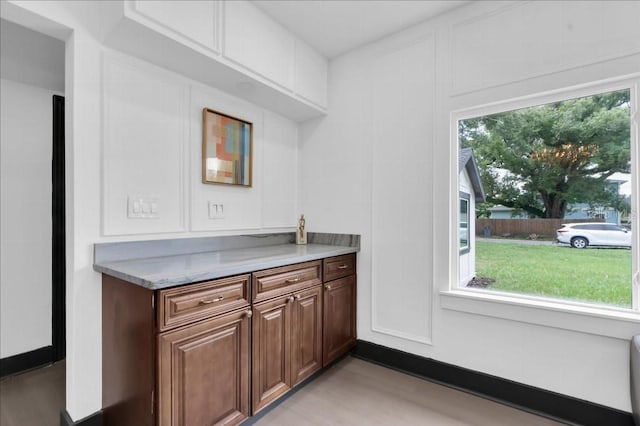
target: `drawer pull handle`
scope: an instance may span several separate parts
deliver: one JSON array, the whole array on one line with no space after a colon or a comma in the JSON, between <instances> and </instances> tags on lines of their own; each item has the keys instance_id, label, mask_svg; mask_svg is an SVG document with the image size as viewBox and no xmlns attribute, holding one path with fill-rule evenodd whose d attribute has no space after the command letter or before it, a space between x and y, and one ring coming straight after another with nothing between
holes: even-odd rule
<instances>
[{"instance_id":1,"label":"drawer pull handle","mask_svg":"<svg viewBox=\"0 0 640 426\"><path fill-rule=\"evenodd\" d=\"M326 285L325 288L326 290L330 291L331 289L331 285Z\"/></svg>"},{"instance_id":2,"label":"drawer pull handle","mask_svg":"<svg viewBox=\"0 0 640 426\"><path fill-rule=\"evenodd\" d=\"M296 283L300 281L300 277L298 276L294 277L296 278L288 279L287 278L286 283Z\"/></svg>"},{"instance_id":3,"label":"drawer pull handle","mask_svg":"<svg viewBox=\"0 0 640 426\"><path fill-rule=\"evenodd\" d=\"M200 300L199 304L203 305L210 304L216 302L222 301L224 298L224 296L220 296L220 297L214 299L206 300Z\"/></svg>"},{"instance_id":4,"label":"drawer pull handle","mask_svg":"<svg viewBox=\"0 0 640 426\"><path fill-rule=\"evenodd\" d=\"M247 318L251 318L253 315L252 310L247 310L246 312L245 310L245 315Z\"/></svg>"},{"instance_id":5,"label":"drawer pull handle","mask_svg":"<svg viewBox=\"0 0 640 426\"><path fill-rule=\"evenodd\" d=\"M349 267L349 265L345 264L341 265L340 266L339 264L338 269L342 270L350 268Z\"/></svg>"}]
</instances>

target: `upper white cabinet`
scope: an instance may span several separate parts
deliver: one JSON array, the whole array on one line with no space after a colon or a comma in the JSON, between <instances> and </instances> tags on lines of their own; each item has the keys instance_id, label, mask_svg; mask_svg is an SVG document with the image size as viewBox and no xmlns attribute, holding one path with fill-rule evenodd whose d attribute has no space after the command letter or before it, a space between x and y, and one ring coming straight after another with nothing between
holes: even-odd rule
<instances>
[{"instance_id":1,"label":"upper white cabinet","mask_svg":"<svg viewBox=\"0 0 640 426\"><path fill-rule=\"evenodd\" d=\"M123 0L102 3L104 16L104 43L113 48L249 101L257 105L297 121L302 121L326 114L327 96L327 60L301 41L297 37L267 15L251 2L242 0L218 1Z\"/></svg>"},{"instance_id":2,"label":"upper white cabinet","mask_svg":"<svg viewBox=\"0 0 640 426\"><path fill-rule=\"evenodd\" d=\"M225 23L224 28L224 46L223 55L227 58L272 81L289 90L293 90L293 75L295 48L295 40L293 35L279 24L271 19L250 2L244 1L229 1L224 4Z\"/></svg>"},{"instance_id":3,"label":"upper white cabinet","mask_svg":"<svg viewBox=\"0 0 640 426\"><path fill-rule=\"evenodd\" d=\"M144 17L150 20L149 25L155 25L159 31L165 31L179 39L196 43L214 52L220 52L219 43L220 13L221 1L197 1L189 0L177 1L155 0L136 0L130 2L130 7Z\"/></svg>"},{"instance_id":4,"label":"upper white cabinet","mask_svg":"<svg viewBox=\"0 0 640 426\"><path fill-rule=\"evenodd\" d=\"M326 107L327 103L327 60L313 49L305 43L298 39L295 44L295 64L294 73L295 77L294 88L294 92L299 96L321 107Z\"/></svg>"}]
</instances>

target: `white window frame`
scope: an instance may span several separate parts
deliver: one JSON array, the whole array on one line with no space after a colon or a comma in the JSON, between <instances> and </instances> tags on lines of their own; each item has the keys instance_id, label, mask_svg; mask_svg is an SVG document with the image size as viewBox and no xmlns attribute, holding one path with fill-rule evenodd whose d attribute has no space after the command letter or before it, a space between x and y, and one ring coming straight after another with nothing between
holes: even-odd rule
<instances>
[{"instance_id":1,"label":"white window frame","mask_svg":"<svg viewBox=\"0 0 640 426\"><path fill-rule=\"evenodd\" d=\"M449 281L447 287L440 290L440 303L443 308L481 315L617 338L628 339L640 331L640 175L639 108L640 72L623 77L556 90L455 111L450 113L450 208L452 212L449 230ZM632 308L623 308L575 301L461 287L459 283L459 204L458 141L458 121L466 119L581 97L589 96L624 89L630 90L631 113L631 169L632 205L630 217L633 224L632 257Z\"/></svg>"}]
</instances>

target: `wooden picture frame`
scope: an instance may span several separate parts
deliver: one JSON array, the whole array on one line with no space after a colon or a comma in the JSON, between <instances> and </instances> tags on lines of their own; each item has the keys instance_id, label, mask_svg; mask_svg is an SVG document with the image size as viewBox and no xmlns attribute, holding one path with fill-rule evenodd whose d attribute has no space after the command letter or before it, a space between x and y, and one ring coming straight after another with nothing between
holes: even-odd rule
<instances>
[{"instance_id":1,"label":"wooden picture frame","mask_svg":"<svg viewBox=\"0 0 640 426\"><path fill-rule=\"evenodd\" d=\"M202 169L202 183L207 184L225 184L252 187L252 169L253 127L252 123L207 108L203 108Z\"/></svg>"}]
</instances>

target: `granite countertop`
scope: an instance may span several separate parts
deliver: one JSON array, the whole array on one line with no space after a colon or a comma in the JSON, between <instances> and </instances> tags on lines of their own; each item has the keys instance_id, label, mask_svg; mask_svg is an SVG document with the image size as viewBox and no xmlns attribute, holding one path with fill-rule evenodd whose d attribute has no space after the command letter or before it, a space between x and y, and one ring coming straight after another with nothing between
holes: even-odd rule
<instances>
[{"instance_id":1,"label":"granite countertop","mask_svg":"<svg viewBox=\"0 0 640 426\"><path fill-rule=\"evenodd\" d=\"M165 288L200 281L223 277L308 261L357 252L358 247L320 244L297 245L293 244L280 244L274 245L175 255L126 260L99 262L94 263L94 270L153 290Z\"/></svg>"}]
</instances>

